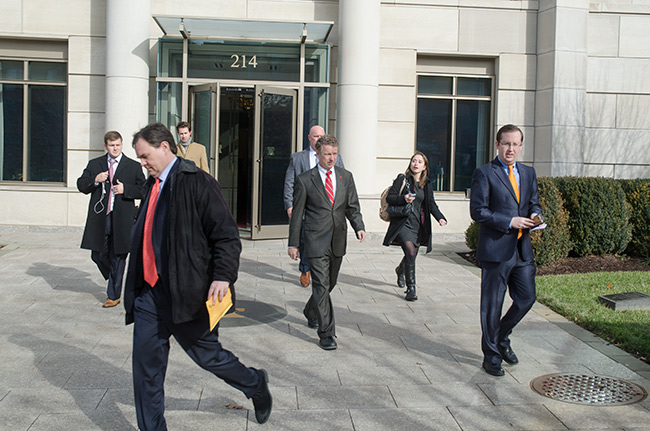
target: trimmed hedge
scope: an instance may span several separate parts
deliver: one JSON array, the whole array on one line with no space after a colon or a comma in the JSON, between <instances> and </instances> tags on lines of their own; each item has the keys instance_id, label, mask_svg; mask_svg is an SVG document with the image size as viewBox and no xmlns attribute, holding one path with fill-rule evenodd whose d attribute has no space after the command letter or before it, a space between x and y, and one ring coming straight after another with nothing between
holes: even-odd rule
<instances>
[{"instance_id":1,"label":"trimmed hedge","mask_svg":"<svg viewBox=\"0 0 650 431\"><path fill-rule=\"evenodd\" d=\"M650 258L650 180L646 179L637 179L635 180L619 180L622 187L625 193L626 199L631 207L630 222L632 226L632 237L625 252L635 256L646 258Z\"/></svg>"},{"instance_id":2,"label":"trimmed hedge","mask_svg":"<svg viewBox=\"0 0 650 431\"><path fill-rule=\"evenodd\" d=\"M478 237L480 225L476 221L472 221L468 227L465 232L465 243L470 250L475 251L477 250Z\"/></svg>"},{"instance_id":3,"label":"trimmed hedge","mask_svg":"<svg viewBox=\"0 0 650 431\"><path fill-rule=\"evenodd\" d=\"M562 258L567 257L571 249L570 229L568 224L569 216L568 212L563 208L564 203L561 195L554 183L553 178L545 177L538 177L538 185L540 204L542 208L542 216L547 225L546 229L533 231L530 235L535 254L535 261L538 266L542 266L556 261Z\"/></svg>"},{"instance_id":4,"label":"trimmed hedge","mask_svg":"<svg viewBox=\"0 0 650 431\"><path fill-rule=\"evenodd\" d=\"M608 178L578 177L558 177L553 179L565 203L564 207L569 214L569 225L571 234L572 250L576 255L581 256L611 254L619 254L625 250L631 237L630 212L630 206L625 199L625 195L620 183L616 180Z\"/></svg>"}]
</instances>

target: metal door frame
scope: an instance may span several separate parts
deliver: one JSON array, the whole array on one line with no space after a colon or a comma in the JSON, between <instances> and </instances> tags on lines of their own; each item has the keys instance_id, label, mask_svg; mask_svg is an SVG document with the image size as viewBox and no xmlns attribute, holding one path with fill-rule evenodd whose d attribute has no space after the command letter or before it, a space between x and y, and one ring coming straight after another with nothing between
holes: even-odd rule
<instances>
[{"instance_id":1,"label":"metal door frame","mask_svg":"<svg viewBox=\"0 0 650 431\"><path fill-rule=\"evenodd\" d=\"M255 132L253 166L252 221L251 239L268 239L287 238L288 234L288 225L277 225L261 226L261 202L262 198L260 181L263 171L262 156L261 151L263 143L263 127L262 129L264 111L263 108L262 98L265 93L279 94L293 97L292 136L292 151L296 148L298 104L299 91L297 88L273 86L269 85L255 85L255 106L260 108L255 110L255 123L254 121Z\"/></svg>"}]
</instances>

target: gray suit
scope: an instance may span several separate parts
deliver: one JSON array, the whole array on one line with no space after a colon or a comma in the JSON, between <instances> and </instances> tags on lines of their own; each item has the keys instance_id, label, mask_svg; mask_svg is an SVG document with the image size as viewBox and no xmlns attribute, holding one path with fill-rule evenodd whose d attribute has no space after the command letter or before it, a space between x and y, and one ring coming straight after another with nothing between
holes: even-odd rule
<instances>
[{"instance_id":1,"label":"gray suit","mask_svg":"<svg viewBox=\"0 0 650 431\"><path fill-rule=\"evenodd\" d=\"M296 177L293 202L293 214L290 225L289 247L298 247L300 241L301 223L304 218L305 255L310 259L312 275L312 294L305 307L304 313L310 319L317 319L319 324L318 334L322 338L335 336L333 309L329 293L336 284L340 267L347 243L347 218L355 232L365 230L356 188L352 174L343 168L333 168L336 179L336 192L333 206L330 202L317 167L316 167Z\"/></svg>"}]
</instances>

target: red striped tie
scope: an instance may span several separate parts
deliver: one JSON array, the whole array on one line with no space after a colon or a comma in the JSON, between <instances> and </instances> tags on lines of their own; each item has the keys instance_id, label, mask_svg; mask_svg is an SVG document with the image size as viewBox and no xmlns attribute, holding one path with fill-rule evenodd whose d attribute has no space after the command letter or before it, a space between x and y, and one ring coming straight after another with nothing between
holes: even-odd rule
<instances>
[{"instance_id":1,"label":"red striped tie","mask_svg":"<svg viewBox=\"0 0 650 431\"><path fill-rule=\"evenodd\" d=\"M158 275L156 265L155 254L153 249L152 234L154 215L159 195L160 181L157 177L151 190L145 219L143 237L143 265L144 279L152 288L158 280Z\"/></svg>"},{"instance_id":2,"label":"red striped tie","mask_svg":"<svg viewBox=\"0 0 650 431\"><path fill-rule=\"evenodd\" d=\"M333 185L331 177L332 172L330 169L326 174L326 188L327 194L332 205L334 205L334 196Z\"/></svg>"}]
</instances>

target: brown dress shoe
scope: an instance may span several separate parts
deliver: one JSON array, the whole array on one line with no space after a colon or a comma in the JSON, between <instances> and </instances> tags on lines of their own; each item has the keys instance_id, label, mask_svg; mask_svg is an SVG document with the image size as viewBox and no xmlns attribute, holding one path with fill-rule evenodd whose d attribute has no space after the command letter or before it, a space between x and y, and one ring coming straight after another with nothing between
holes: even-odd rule
<instances>
[{"instance_id":1,"label":"brown dress shoe","mask_svg":"<svg viewBox=\"0 0 650 431\"><path fill-rule=\"evenodd\" d=\"M109 308L117 306L120 302L120 300L119 298L115 300L110 299L106 299L102 307L105 308Z\"/></svg>"},{"instance_id":2,"label":"brown dress shoe","mask_svg":"<svg viewBox=\"0 0 650 431\"><path fill-rule=\"evenodd\" d=\"M305 272L307 273L301 273L300 280L300 282L303 287L307 287L309 286L311 281L310 276L310 271Z\"/></svg>"}]
</instances>

